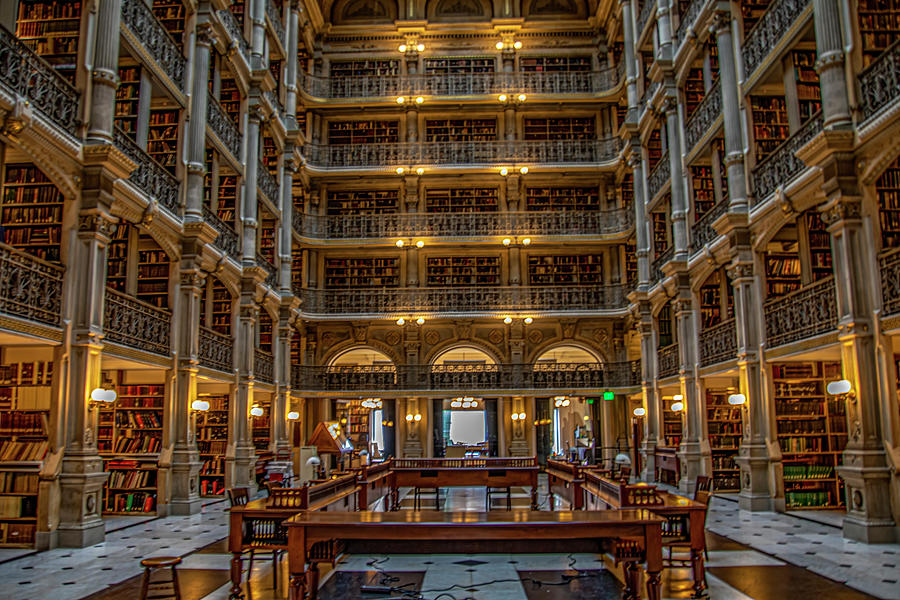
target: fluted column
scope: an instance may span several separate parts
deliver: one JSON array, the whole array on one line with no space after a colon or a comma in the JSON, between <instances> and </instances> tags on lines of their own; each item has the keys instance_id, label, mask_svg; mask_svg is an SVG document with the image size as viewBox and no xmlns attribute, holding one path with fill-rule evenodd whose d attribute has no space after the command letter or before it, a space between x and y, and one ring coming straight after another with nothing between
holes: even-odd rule
<instances>
[{"instance_id":1,"label":"fluted column","mask_svg":"<svg viewBox=\"0 0 900 600\"><path fill-rule=\"evenodd\" d=\"M663 431L662 422L662 409L656 385L657 369L657 346L653 328L652 310L649 301L642 301L638 311L642 361L641 368L643 408L646 412L643 421L643 438L640 450L643 457L641 479L648 481L655 480L656 467L655 452Z\"/></svg>"},{"instance_id":2,"label":"fluted column","mask_svg":"<svg viewBox=\"0 0 900 600\"><path fill-rule=\"evenodd\" d=\"M206 172L206 121L209 84L210 53L212 29L208 21L197 24L192 70L193 78L191 96L191 115L187 140L188 150L188 157L186 183L186 198L185 221L203 221L202 207L204 195L204 179Z\"/></svg>"},{"instance_id":3,"label":"fluted column","mask_svg":"<svg viewBox=\"0 0 900 600\"><path fill-rule=\"evenodd\" d=\"M680 357L680 391L683 397L684 411L682 416L683 422L683 433L678 453L681 467L680 489L692 493L697 476L705 474L709 455L709 444L703 437L703 424L705 417L696 377L697 355L696 348L698 336L697 322L687 278L679 274L679 279L684 277L678 290L676 299L672 302L675 313Z\"/></svg>"},{"instance_id":4,"label":"fluted column","mask_svg":"<svg viewBox=\"0 0 900 600\"><path fill-rule=\"evenodd\" d=\"M237 333L235 341L235 351L237 371L237 387L229 417L230 429L230 437L226 459L226 467L230 469L231 487L248 487L253 493L257 488L255 473L256 456L251 434L249 409L253 403L255 383L254 373L255 335L260 307L257 302L256 295L257 280L252 277L245 277L242 282Z\"/></svg>"},{"instance_id":5,"label":"fluted column","mask_svg":"<svg viewBox=\"0 0 900 600\"><path fill-rule=\"evenodd\" d=\"M729 210L733 212L745 212L749 210L747 198L746 181L744 175L743 134L741 119L742 119L735 63L735 52L731 30L731 12L717 12L712 30L716 37L719 61L719 76L724 127L725 155L724 159L728 183L729 197Z\"/></svg>"},{"instance_id":6,"label":"fluted column","mask_svg":"<svg viewBox=\"0 0 900 600\"><path fill-rule=\"evenodd\" d=\"M116 91L119 83L118 70L120 30L121 0L109 0L99 3L97 8L95 42L93 52L93 68L91 74L91 97L90 122L86 141L97 143L111 143L113 138Z\"/></svg>"},{"instance_id":7,"label":"fluted column","mask_svg":"<svg viewBox=\"0 0 900 600\"><path fill-rule=\"evenodd\" d=\"M849 105L846 74L844 66L844 56L841 17L841 7L843 3L833 0L814 0L814 19L818 60L816 64L821 91L822 109L825 129L844 128L850 127L852 123Z\"/></svg>"},{"instance_id":8,"label":"fluted column","mask_svg":"<svg viewBox=\"0 0 900 600\"><path fill-rule=\"evenodd\" d=\"M256 264L256 245L258 224L258 201L257 182L259 158L259 147L260 129L263 118L259 104L253 104L249 107L246 133L247 157L245 167L245 176L243 186L241 219L242 223L242 262L245 268Z\"/></svg>"},{"instance_id":9,"label":"fluted column","mask_svg":"<svg viewBox=\"0 0 900 600\"><path fill-rule=\"evenodd\" d=\"M687 226L686 222L687 208L685 185L683 174L680 133L682 129L678 112L678 103L674 97L668 96L665 103L666 127L671 178L671 211L672 231L676 260L687 260L688 249Z\"/></svg>"}]
</instances>

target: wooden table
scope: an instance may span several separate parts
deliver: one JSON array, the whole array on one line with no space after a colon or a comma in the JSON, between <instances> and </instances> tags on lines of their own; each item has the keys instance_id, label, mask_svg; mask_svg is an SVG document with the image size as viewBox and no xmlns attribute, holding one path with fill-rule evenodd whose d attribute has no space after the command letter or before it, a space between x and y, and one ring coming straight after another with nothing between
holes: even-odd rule
<instances>
[{"instance_id":1,"label":"wooden table","mask_svg":"<svg viewBox=\"0 0 900 600\"><path fill-rule=\"evenodd\" d=\"M284 522L288 532L290 586L290 600L303 600L309 591L310 600L317 599L318 577L317 564L332 559L323 555L323 550L347 541L364 540L416 542L435 539L445 541L448 553L454 553L454 544L473 541L486 542L537 542L543 540L612 540L624 566L627 598L637 598L641 579L640 561L646 560L647 578L647 595L650 600L660 600L660 575L662 567L662 547L661 528L664 520L643 509L626 510L562 512L518 510L481 513L428 511L332 513L308 512L298 514Z\"/></svg>"},{"instance_id":2,"label":"wooden table","mask_svg":"<svg viewBox=\"0 0 900 600\"><path fill-rule=\"evenodd\" d=\"M538 474L540 470L535 457L528 458L473 458L451 459L442 458L432 459L393 459L391 484L393 504L393 508L397 509L399 505L399 497L398 488L403 487L424 488L461 487L493 487L504 488L516 486L529 486L531 490L531 507L536 510L537 504Z\"/></svg>"},{"instance_id":3,"label":"wooden table","mask_svg":"<svg viewBox=\"0 0 900 600\"><path fill-rule=\"evenodd\" d=\"M548 477L548 481L550 509L555 510L555 496L559 495L568 501L572 510L580 510L583 506L583 492L581 488L583 481L580 465L566 461L548 459L545 471Z\"/></svg>"},{"instance_id":4,"label":"wooden table","mask_svg":"<svg viewBox=\"0 0 900 600\"><path fill-rule=\"evenodd\" d=\"M359 486L358 495L358 509L367 511L369 506L391 493L391 485L393 458L383 462L371 464L353 469L357 473Z\"/></svg>"}]
</instances>

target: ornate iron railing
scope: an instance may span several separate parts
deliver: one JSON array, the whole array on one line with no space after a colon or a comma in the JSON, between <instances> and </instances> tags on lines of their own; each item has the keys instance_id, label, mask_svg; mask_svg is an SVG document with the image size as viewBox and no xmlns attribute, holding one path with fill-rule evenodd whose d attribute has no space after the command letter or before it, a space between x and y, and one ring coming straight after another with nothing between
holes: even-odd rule
<instances>
[{"instance_id":1,"label":"ornate iron railing","mask_svg":"<svg viewBox=\"0 0 900 600\"><path fill-rule=\"evenodd\" d=\"M286 38L284 26L281 13L273 0L266 0L265 7L267 16L272 26L274 31L282 46L286 46Z\"/></svg>"},{"instance_id":2,"label":"ornate iron railing","mask_svg":"<svg viewBox=\"0 0 900 600\"><path fill-rule=\"evenodd\" d=\"M233 371L233 338L205 327L200 327L199 334L199 363L203 366L213 369L229 373Z\"/></svg>"},{"instance_id":3,"label":"ornate iron railing","mask_svg":"<svg viewBox=\"0 0 900 600\"><path fill-rule=\"evenodd\" d=\"M722 113L721 88L719 80L715 82L689 119L685 127L685 140L687 152L691 152L696 145Z\"/></svg>"},{"instance_id":4,"label":"ornate iron railing","mask_svg":"<svg viewBox=\"0 0 900 600\"><path fill-rule=\"evenodd\" d=\"M317 239L345 239L423 236L434 237L448 236L459 237L494 235L611 235L629 231L633 224L633 209L614 209L601 211L534 211L512 212L456 213L405 213L328 216L293 214L293 227L300 236Z\"/></svg>"},{"instance_id":5,"label":"ornate iron railing","mask_svg":"<svg viewBox=\"0 0 900 600\"><path fill-rule=\"evenodd\" d=\"M254 350L254 367L253 372L256 379L265 383L274 383L274 358L272 354L258 348Z\"/></svg>"},{"instance_id":6,"label":"ornate iron railing","mask_svg":"<svg viewBox=\"0 0 900 600\"><path fill-rule=\"evenodd\" d=\"M884 255L880 257L880 263L883 309L883 313L888 315L900 313L900 248Z\"/></svg>"},{"instance_id":7,"label":"ornate iron railing","mask_svg":"<svg viewBox=\"0 0 900 600\"><path fill-rule=\"evenodd\" d=\"M671 180L669 154L667 151L660 159L655 167L650 173L648 177L648 197L652 200L658 195L665 185Z\"/></svg>"},{"instance_id":8,"label":"ornate iron railing","mask_svg":"<svg viewBox=\"0 0 900 600\"><path fill-rule=\"evenodd\" d=\"M749 79L764 62L769 53L778 47L780 41L790 28L796 23L799 15L813 0L776 0L769 5L766 12L760 19L752 30L746 35L742 53L746 79Z\"/></svg>"},{"instance_id":9,"label":"ornate iron railing","mask_svg":"<svg viewBox=\"0 0 900 600\"><path fill-rule=\"evenodd\" d=\"M240 241L236 232L225 222L218 217L211 209L204 205L203 210L204 220L215 228L218 234L217 238L214 240L213 245L227 255L237 260L240 260Z\"/></svg>"},{"instance_id":10,"label":"ornate iron railing","mask_svg":"<svg viewBox=\"0 0 900 600\"><path fill-rule=\"evenodd\" d=\"M301 87L312 97L327 99L350 99L423 95L438 96L462 96L508 94L600 94L613 90L621 79L617 67L611 67L601 71L587 72L519 72L465 73L340 77L320 77L305 73L299 73Z\"/></svg>"},{"instance_id":11,"label":"ornate iron railing","mask_svg":"<svg viewBox=\"0 0 900 600\"><path fill-rule=\"evenodd\" d=\"M708 0L693 0L682 15L680 17L679 26L674 37L676 50L680 47L682 42L686 39L688 32L694 24Z\"/></svg>"},{"instance_id":12,"label":"ornate iron railing","mask_svg":"<svg viewBox=\"0 0 900 600\"><path fill-rule=\"evenodd\" d=\"M208 96L207 115L207 124L212 132L229 152L236 161L241 161L241 134L231 118L224 110L216 99L210 95Z\"/></svg>"},{"instance_id":13,"label":"ornate iron railing","mask_svg":"<svg viewBox=\"0 0 900 600\"><path fill-rule=\"evenodd\" d=\"M242 28L230 10L218 10L217 13L220 21L229 34L232 46L237 46L237 49L241 54L246 62L249 62L250 47L244 36Z\"/></svg>"},{"instance_id":14,"label":"ornate iron railing","mask_svg":"<svg viewBox=\"0 0 900 600\"><path fill-rule=\"evenodd\" d=\"M651 284L662 281L664 275L661 268L674 257L674 246L670 246L660 254L651 264Z\"/></svg>"},{"instance_id":15,"label":"ornate iron railing","mask_svg":"<svg viewBox=\"0 0 900 600\"><path fill-rule=\"evenodd\" d=\"M862 109L864 121L869 119L885 106L900 97L900 39L889 47L867 68L859 76L859 83Z\"/></svg>"},{"instance_id":16,"label":"ornate iron railing","mask_svg":"<svg viewBox=\"0 0 900 600\"><path fill-rule=\"evenodd\" d=\"M171 313L121 293L111 288L107 288L104 306L104 333L106 339L136 349L166 356L170 354Z\"/></svg>"},{"instance_id":17,"label":"ornate iron railing","mask_svg":"<svg viewBox=\"0 0 900 600\"><path fill-rule=\"evenodd\" d=\"M693 253L698 252L719 235L712 225L717 219L728 210L728 201L721 201L710 209L695 223L691 229L691 238L692 236L691 248Z\"/></svg>"},{"instance_id":18,"label":"ornate iron railing","mask_svg":"<svg viewBox=\"0 0 900 600\"><path fill-rule=\"evenodd\" d=\"M114 144L127 156L139 166L129 176L129 181L175 216L181 216L181 208L179 198L179 181L135 143L127 134L116 128L114 135Z\"/></svg>"},{"instance_id":19,"label":"ornate iron railing","mask_svg":"<svg viewBox=\"0 0 900 600\"><path fill-rule=\"evenodd\" d=\"M28 99L34 107L67 132L76 136L78 124L79 92L52 67L3 27L0 27L0 82L9 87L14 94Z\"/></svg>"},{"instance_id":20,"label":"ornate iron railing","mask_svg":"<svg viewBox=\"0 0 900 600\"><path fill-rule=\"evenodd\" d=\"M272 176L267 167L260 161L257 168L257 185L259 190L276 206L280 205L279 191L280 187L274 176Z\"/></svg>"},{"instance_id":21,"label":"ornate iron railing","mask_svg":"<svg viewBox=\"0 0 900 600\"><path fill-rule=\"evenodd\" d=\"M766 339L768 347L775 347L836 330L837 326L837 312L835 287L833 277L828 277L775 300L767 302L764 307L766 326Z\"/></svg>"},{"instance_id":22,"label":"ornate iron railing","mask_svg":"<svg viewBox=\"0 0 900 600\"><path fill-rule=\"evenodd\" d=\"M780 186L785 186L806 169L806 165L796 156L796 151L800 149L821 131L823 127L823 119L820 111L804 125L793 135L782 143L768 156L754 168L752 172L754 189L754 204L760 204Z\"/></svg>"},{"instance_id":23,"label":"ornate iron railing","mask_svg":"<svg viewBox=\"0 0 900 600\"><path fill-rule=\"evenodd\" d=\"M655 81L651 81L647 86L645 90L644 99L644 110L649 110L651 107L650 102L656 94L658 89L662 86L662 82L660 79Z\"/></svg>"},{"instance_id":24,"label":"ornate iron railing","mask_svg":"<svg viewBox=\"0 0 900 600\"><path fill-rule=\"evenodd\" d=\"M278 270L274 264L261 255L257 253L256 257L258 265L266 271L267 275L264 281L268 286L274 290L278 290Z\"/></svg>"},{"instance_id":25,"label":"ornate iron railing","mask_svg":"<svg viewBox=\"0 0 900 600\"><path fill-rule=\"evenodd\" d=\"M60 324L62 308L63 268L38 259L0 242L0 313L56 327Z\"/></svg>"},{"instance_id":26,"label":"ornate iron railing","mask_svg":"<svg viewBox=\"0 0 900 600\"><path fill-rule=\"evenodd\" d=\"M656 0L644 0L639 15L637 23L637 29L635 37L639 38L648 22L652 13L653 13L656 6Z\"/></svg>"},{"instance_id":27,"label":"ornate iron railing","mask_svg":"<svg viewBox=\"0 0 900 600\"><path fill-rule=\"evenodd\" d=\"M305 145L304 150L305 160L310 164L322 168L361 167L389 167L417 165L457 165L531 163L563 163L594 164L612 161L619 155L619 139L610 138L605 140L569 140L450 142L425 142L381 144L327 145Z\"/></svg>"},{"instance_id":28,"label":"ornate iron railing","mask_svg":"<svg viewBox=\"0 0 900 600\"><path fill-rule=\"evenodd\" d=\"M142 44L166 74L180 89L184 90L185 80L186 61L178 46L152 11L142 0L122 0L122 22L130 31L134 39Z\"/></svg>"},{"instance_id":29,"label":"ornate iron railing","mask_svg":"<svg viewBox=\"0 0 900 600\"><path fill-rule=\"evenodd\" d=\"M679 344L675 343L670 345L658 348L657 354L658 368L658 378L664 378L678 374L680 370L680 357Z\"/></svg>"},{"instance_id":30,"label":"ornate iron railing","mask_svg":"<svg viewBox=\"0 0 900 600\"><path fill-rule=\"evenodd\" d=\"M734 359L737 355L736 326L734 318L705 329L699 335L700 366L706 366Z\"/></svg>"},{"instance_id":31,"label":"ornate iron railing","mask_svg":"<svg viewBox=\"0 0 900 600\"><path fill-rule=\"evenodd\" d=\"M332 289L303 289L301 309L306 314L338 314L342 313L359 314L456 312L535 311L592 311L624 309L627 305L626 288L620 285L604 286L500 287L381 288L340 290Z\"/></svg>"}]
</instances>

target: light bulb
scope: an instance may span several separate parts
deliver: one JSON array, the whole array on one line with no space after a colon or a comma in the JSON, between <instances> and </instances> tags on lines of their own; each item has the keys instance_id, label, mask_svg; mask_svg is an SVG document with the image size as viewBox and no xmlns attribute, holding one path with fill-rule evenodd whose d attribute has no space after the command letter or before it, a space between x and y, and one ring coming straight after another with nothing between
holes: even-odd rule
<instances>
[{"instance_id":1,"label":"light bulb","mask_svg":"<svg viewBox=\"0 0 900 600\"><path fill-rule=\"evenodd\" d=\"M90 398L96 402L111 403L116 400L117 394L115 390L108 390L100 388L96 388L91 391Z\"/></svg>"},{"instance_id":2,"label":"light bulb","mask_svg":"<svg viewBox=\"0 0 900 600\"><path fill-rule=\"evenodd\" d=\"M525 246L530 245L531 241L531 239L529 238L525 238L522 240L522 244Z\"/></svg>"},{"instance_id":3,"label":"light bulb","mask_svg":"<svg viewBox=\"0 0 900 600\"><path fill-rule=\"evenodd\" d=\"M416 97L415 101L417 104L421 104L424 102L424 98L421 96L417 96L419 97Z\"/></svg>"},{"instance_id":4,"label":"light bulb","mask_svg":"<svg viewBox=\"0 0 900 600\"><path fill-rule=\"evenodd\" d=\"M414 417L414 421L418 422L421 421L422 417L422 415L420 414L416 414Z\"/></svg>"},{"instance_id":5,"label":"light bulb","mask_svg":"<svg viewBox=\"0 0 900 600\"><path fill-rule=\"evenodd\" d=\"M850 382L845 379L829 382L826 387L826 390L829 394L836 395L846 394L852 390L852 386Z\"/></svg>"},{"instance_id":6,"label":"light bulb","mask_svg":"<svg viewBox=\"0 0 900 600\"><path fill-rule=\"evenodd\" d=\"M508 168L504 167L502 168L501 168L499 172L500 172L501 176L506 176L508 173Z\"/></svg>"},{"instance_id":7,"label":"light bulb","mask_svg":"<svg viewBox=\"0 0 900 600\"><path fill-rule=\"evenodd\" d=\"M405 319L401 317L402 318L398 318L396 322L398 326L403 326L405 323Z\"/></svg>"},{"instance_id":8,"label":"light bulb","mask_svg":"<svg viewBox=\"0 0 900 600\"><path fill-rule=\"evenodd\" d=\"M416 321L417 324L421 326L422 325L425 323L425 319L423 317L419 317Z\"/></svg>"},{"instance_id":9,"label":"light bulb","mask_svg":"<svg viewBox=\"0 0 900 600\"><path fill-rule=\"evenodd\" d=\"M589 417L588 415L584 415L583 420L585 421L589 421Z\"/></svg>"},{"instance_id":10,"label":"light bulb","mask_svg":"<svg viewBox=\"0 0 900 600\"><path fill-rule=\"evenodd\" d=\"M399 104L403 104L405 101L405 97L401 96L397 98L396 102Z\"/></svg>"},{"instance_id":11,"label":"light bulb","mask_svg":"<svg viewBox=\"0 0 900 600\"><path fill-rule=\"evenodd\" d=\"M533 322L533 318L531 317L527 317L524 319L524 323L526 324L530 324Z\"/></svg>"},{"instance_id":12,"label":"light bulb","mask_svg":"<svg viewBox=\"0 0 900 600\"><path fill-rule=\"evenodd\" d=\"M422 175L424 172L424 168L420 167L416 169L417 176L418 175Z\"/></svg>"},{"instance_id":13,"label":"light bulb","mask_svg":"<svg viewBox=\"0 0 900 600\"><path fill-rule=\"evenodd\" d=\"M499 95L498 100L501 102L506 102L507 98L508 97L504 94L500 94L502 95Z\"/></svg>"},{"instance_id":14,"label":"light bulb","mask_svg":"<svg viewBox=\"0 0 900 600\"><path fill-rule=\"evenodd\" d=\"M683 395L681 394L675 394L672 399L677 402L683 400Z\"/></svg>"},{"instance_id":15,"label":"light bulb","mask_svg":"<svg viewBox=\"0 0 900 600\"><path fill-rule=\"evenodd\" d=\"M527 174L529 170L528 167L521 167L520 169L520 173L523 175Z\"/></svg>"},{"instance_id":16,"label":"light bulb","mask_svg":"<svg viewBox=\"0 0 900 600\"><path fill-rule=\"evenodd\" d=\"M404 241L402 240L397 240L396 243L395 243L398 248L402 248L404 245Z\"/></svg>"},{"instance_id":17,"label":"light bulb","mask_svg":"<svg viewBox=\"0 0 900 600\"><path fill-rule=\"evenodd\" d=\"M633 411L634 416L641 417L645 415L647 410L641 407L637 407Z\"/></svg>"},{"instance_id":18,"label":"light bulb","mask_svg":"<svg viewBox=\"0 0 900 600\"><path fill-rule=\"evenodd\" d=\"M417 44L416 48L418 52L421 52L425 50L425 45L421 43Z\"/></svg>"},{"instance_id":19,"label":"light bulb","mask_svg":"<svg viewBox=\"0 0 900 600\"><path fill-rule=\"evenodd\" d=\"M521 41L515 41L513 45L515 49L521 49L523 45Z\"/></svg>"},{"instance_id":20,"label":"light bulb","mask_svg":"<svg viewBox=\"0 0 900 600\"><path fill-rule=\"evenodd\" d=\"M402 175L405 171L406 170L402 167L398 167L396 170L396 172L398 175Z\"/></svg>"},{"instance_id":21,"label":"light bulb","mask_svg":"<svg viewBox=\"0 0 900 600\"><path fill-rule=\"evenodd\" d=\"M743 394L737 393L739 394L733 394L729 395L727 400L729 404L734 405L743 405L746 401L746 396Z\"/></svg>"},{"instance_id":22,"label":"light bulb","mask_svg":"<svg viewBox=\"0 0 900 600\"><path fill-rule=\"evenodd\" d=\"M509 324L511 324L513 320L510 316L506 316L503 320L504 323L508 325Z\"/></svg>"},{"instance_id":23,"label":"light bulb","mask_svg":"<svg viewBox=\"0 0 900 600\"><path fill-rule=\"evenodd\" d=\"M498 41L495 45L496 49L501 50L503 49L504 45L505 44L501 41Z\"/></svg>"},{"instance_id":24,"label":"light bulb","mask_svg":"<svg viewBox=\"0 0 900 600\"><path fill-rule=\"evenodd\" d=\"M671 410L674 412L680 412L684 409L684 405L683 402L679 401L678 402L674 402L671 406Z\"/></svg>"},{"instance_id":25,"label":"light bulb","mask_svg":"<svg viewBox=\"0 0 900 600\"><path fill-rule=\"evenodd\" d=\"M250 414L255 417L259 417L263 415L264 413L263 409L262 408L257 406L253 406L250 410Z\"/></svg>"},{"instance_id":26,"label":"light bulb","mask_svg":"<svg viewBox=\"0 0 900 600\"><path fill-rule=\"evenodd\" d=\"M562 402L562 406L564 406L565 407L570 405L570 401L571 400L567 399Z\"/></svg>"},{"instance_id":27,"label":"light bulb","mask_svg":"<svg viewBox=\"0 0 900 600\"><path fill-rule=\"evenodd\" d=\"M207 401L197 399L193 401L191 405L191 408L196 411L204 412L209 410L211 404Z\"/></svg>"},{"instance_id":28,"label":"light bulb","mask_svg":"<svg viewBox=\"0 0 900 600\"><path fill-rule=\"evenodd\" d=\"M299 413L295 411L292 411L287 413L287 419L290 420L295 420L299 419Z\"/></svg>"},{"instance_id":29,"label":"light bulb","mask_svg":"<svg viewBox=\"0 0 900 600\"><path fill-rule=\"evenodd\" d=\"M518 413L514 413L510 416L513 421L517 421L519 418L519 417Z\"/></svg>"},{"instance_id":30,"label":"light bulb","mask_svg":"<svg viewBox=\"0 0 900 600\"><path fill-rule=\"evenodd\" d=\"M423 240L420 240L416 242L416 247L420 249L424 247L425 244Z\"/></svg>"},{"instance_id":31,"label":"light bulb","mask_svg":"<svg viewBox=\"0 0 900 600\"><path fill-rule=\"evenodd\" d=\"M402 44L398 46L398 51L402 52L406 52L407 50L407 45L403 44Z\"/></svg>"},{"instance_id":32,"label":"light bulb","mask_svg":"<svg viewBox=\"0 0 900 600\"><path fill-rule=\"evenodd\" d=\"M511 239L509 238L505 238L502 240L502 244L505 246L509 246L511 243Z\"/></svg>"},{"instance_id":33,"label":"light bulb","mask_svg":"<svg viewBox=\"0 0 900 600\"><path fill-rule=\"evenodd\" d=\"M527 98L526 94L519 94L518 97L517 96L519 102L524 102Z\"/></svg>"},{"instance_id":34,"label":"light bulb","mask_svg":"<svg viewBox=\"0 0 900 600\"><path fill-rule=\"evenodd\" d=\"M525 412L520 412L518 416L519 416L519 420L523 420L527 417L526 416Z\"/></svg>"},{"instance_id":35,"label":"light bulb","mask_svg":"<svg viewBox=\"0 0 900 600\"><path fill-rule=\"evenodd\" d=\"M411 422L413 419L413 415L411 414L407 414L406 417L405 416L407 422Z\"/></svg>"}]
</instances>

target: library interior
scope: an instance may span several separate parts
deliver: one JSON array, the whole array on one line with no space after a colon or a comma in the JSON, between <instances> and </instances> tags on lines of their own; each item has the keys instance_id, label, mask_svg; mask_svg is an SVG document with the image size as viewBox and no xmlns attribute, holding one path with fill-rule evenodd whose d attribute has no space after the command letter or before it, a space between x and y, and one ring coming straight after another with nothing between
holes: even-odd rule
<instances>
[{"instance_id":1,"label":"library interior","mask_svg":"<svg viewBox=\"0 0 900 600\"><path fill-rule=\"evenodd\" d=\"M549 600L624 599L780 600L797 593L833 600L900 599L900 0L3 0L0 4L0 597L18 600L245 600Z\"/></svg>"}]
</instances>

